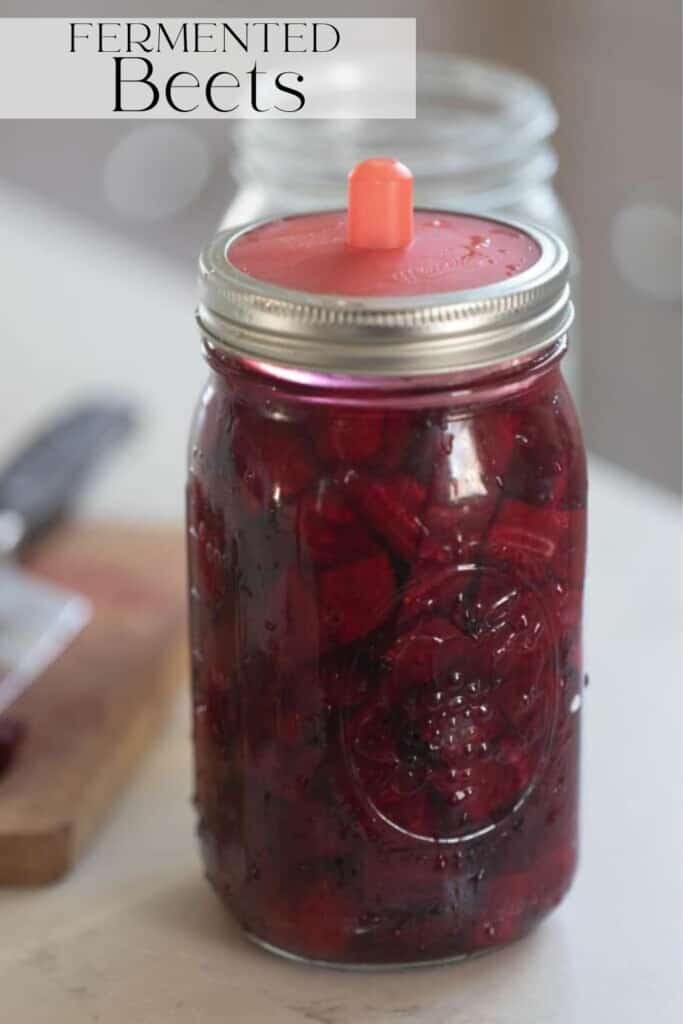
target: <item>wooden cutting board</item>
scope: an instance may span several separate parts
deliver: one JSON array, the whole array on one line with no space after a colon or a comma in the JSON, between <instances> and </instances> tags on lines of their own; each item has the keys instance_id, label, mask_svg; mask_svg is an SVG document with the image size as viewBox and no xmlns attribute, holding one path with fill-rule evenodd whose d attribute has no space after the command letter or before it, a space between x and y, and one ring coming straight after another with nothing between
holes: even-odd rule
<instances>
[{"instance_id":1,"label":"wooden cutting board","mask_svg":"<svg viewBox=\"0 0 683 1024\"><path fill-rule=\"evenodd\" d=\"M26 735L7 773L0 777L0 885L38 885L58 879L70 869L132 773L164 717L175 689L187 678L185 563L183 534L177 529L76 523L62 526L27 554L27 568L90 597L95 612L92 620L70 646L6 713L25 721Z\"/></svg>"}]
</instances>

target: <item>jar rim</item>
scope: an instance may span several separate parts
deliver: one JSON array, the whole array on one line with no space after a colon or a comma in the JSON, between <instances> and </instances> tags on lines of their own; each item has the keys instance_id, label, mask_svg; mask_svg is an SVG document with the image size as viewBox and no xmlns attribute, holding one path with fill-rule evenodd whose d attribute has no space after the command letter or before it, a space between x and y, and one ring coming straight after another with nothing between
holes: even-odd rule
<instances>
[{"instance_id":1,"label":"jar rim","mask_svg":"<svg viewBox=\"0 0 683 1024\"><path fill-rule=\"evenodd\" d=\"M552 232L513 220L487 217L492 222L527 233L539 246L539 258L528 270L490 285L458 292L388 297L352 297L296 291L261 281L237 269L227 258L231 244L248 232L270 222L266 220L218 233L200 256L200 295L197 311L198 323L207 343L230 354L305 371L366 377L436 376L444 373L465 374L524 362L545 352L567 333L573 319L569 280L569 259L566 245ZM453 212L423 207L422 211L437 216Z\"/></svg>"},{"instance_id":2,"label":"jar rim","mask_svg":"<svg viewBox=\"0 0 683 1024\"><path fill-rule=\"evenodd\" d=\"M322 122L247 119L234 129L238 152L236 164L238 178L248 181L255 178L276 187L285 164L287 179L300 182L304 188L335 188L341 171L373 151L385 149L397 152L416 173L418 180L445 179L464 179L485 176L485 188L495 189L513 178L521 186L554 176L558 160L548 141L557 128L558 115L550 94L540 83L517 70L493 62L457 55L420 51L417 56L417 118L413 120L362 120L353 116Z\"/></svg>"}]
</instances>

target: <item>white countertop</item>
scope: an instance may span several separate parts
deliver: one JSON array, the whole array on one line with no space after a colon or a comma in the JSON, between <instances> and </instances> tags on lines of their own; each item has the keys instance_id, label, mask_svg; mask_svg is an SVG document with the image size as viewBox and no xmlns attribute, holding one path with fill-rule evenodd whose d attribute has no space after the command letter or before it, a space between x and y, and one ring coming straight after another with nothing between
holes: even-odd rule
<instances>
[{"instance_id":1,"label":"white countertop","mask_svg":"<svg viewBox=\"0 0 683 1024\"><path fill-rule=\"evenodd\" d=\"M0 1018L18 1024L224 1024L603 1024L678 1024L681 1018L682 858L680 783L683 765L680 675L680 514L676 500L600 460L592 460L586 666L592 679L585 698L581 870L569 899L528 939L501 952L464 964L396 973L358 974L300 967L270 956L243 941L202 878L193 832L190 793L188 702L184 699L138 776L70 878L44 891L0 891ZM0 220L13 241L0 252L0 271L9 296L0 312L3 426L0 459L27 424L27 409L48 412L66 398L110 383L145 398L149 406L149 430L94 488L85 505L92 514L176 518L180 513L184 441L191 408L203 374L192 322L192 281L134 248L42 208L0 185ZM31 282L36 230L42 232L41 273L49 272L38 296Z\"/></svg>"}]
</instances>

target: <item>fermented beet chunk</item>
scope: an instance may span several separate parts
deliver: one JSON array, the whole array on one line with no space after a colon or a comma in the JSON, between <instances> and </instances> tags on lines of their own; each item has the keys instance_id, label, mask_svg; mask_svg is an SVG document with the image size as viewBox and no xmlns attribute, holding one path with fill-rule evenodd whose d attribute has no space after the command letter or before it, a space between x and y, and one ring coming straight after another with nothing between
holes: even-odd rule
<instances>
[{"instance_id":1,"label":"fermented beet chunk","mask_svg":"<svg viewBox=\"0 0 683 1024\"><path fill-rule=\"evenodd\" d=\"M398 697L405 688L428 684L437 684L447 678L452 686L454 672L463 674L470 669L478 654L475 642L445 618L426 618L401 636L387 653L385 661L391 673L393 697Z\"/></svg>"},{"instance_id":2,"label":"fermented beet chunk","mask_svg":"<svg viewBox=\"0 0 683 1024\"><path fill-rule=\"evenodd\" d=\"M507 499L502 502L494 519L486 541L486 552L489 560L517 568L523 577L532 581L543 582L551 571L560 579L564 576L562 555L569 527L569 513L563 510L536 506L512 499Z\"/></svg>"},{"instance_id":3,"label":"fermented beet chunk","mask_svg":"<svg viewBox=\"0 0 683 1024\"><path fill-rule=\"evenodd\" d=\"M409 560L416 555L421 541L427 536L427 530L418 513L424 501L424 491L418 482L409 477L399 476L386 479L378 479L351 472L344 480L349 499L371 529L395 554Z\"/></svg>"},{"instance_id":4,"label":"fermented beet chunk","mask_svg":"<svg viewBox=\"0 0 683 1024\"><path fill-rule=\"evenodd\" d=\"M425 512L423 518L427 531L427 535L420 545L418 556L420 562L439 562L443 564L456 562L473 563L478 557L490 523L495 513L496 505L496 495L489 494L482 496L475 496L446 505L431 505Z\"/></svg>"},{"instance_id":5,"label":"fermented beet chunk","mask_svg":"<svg viewBox=\"0 0 683 1024\"><path fill-rule=\"evenodd\" d=\"M329 468L373 466L385 472L398 468L405 456L411 428L411 416L403 412L381 411L373 409L360 409L348 410L328 407L319 412L312 427L315 433L315 448L320 461Z\"/></svg>"},{"instance_id":6,"label":"fermented beet chunk","mask_svg":"<svg viewBox=\"0 0 683 1024\"><path fill-rule=\"evenodd\" d=\"M376 629L391 612L395 593L395 577L388 557L378 549L375 554L367 558L323 571L320 575L318 583L318 610L319 614L321 650L326 651L355 641Z\"/></svg>"},{"instance_id":7,"label":"fermented beet chunk","mask_svg":"<svg viewBox=\"0 0 683 1024\"><path fill-rule=\"evenodd\" d=\"M453 608L460 605L477 578L474 570L462 570L451 565L426 564L421 565L404 591L397 622L398 630L403 631L420 616L426 615L431 616L444 614L445 618L451 618Z\"/></svg>"},{"instance_id":8,"label":"fermented beet chunk","mask_svg":"<svg viewBox=\"0 0 683 1024\"><path fill-rule=\"evenodd\" d=\"M384 414L373 410L346 412L334 409L321 411L316 424L317 430L315 441L317 454L324 463L335 466L341 464L363 465L379 456L384 439Z\"/></svg>"},{"instance_id":9,"label":"fermented beet chunk","mask_svg":"<svg viewBox=\"0 0 683 1024\"><path fill-rule=\"evenodd\" d=\"M357 560L371 554L376 547L367 529L360 520L356 512L344 498L340 487L326 480L317 490L302 497L298 507L297 528L298 540L303 557L308 558L316 565L326 567L341 563Z\"/></svg>"},{"instance_id":10,"label":"fermented beet chunk","mask_svg":"<svg viewBox=\"0 0 683 1024\"><path fill-rule=\"evenodd\" d=\"M242 482L247 499L255 509L265 509L271 505L292 499L312 482L314 474L314 464L305 433L301 426L280 419L271 419L242 411L235 424L232 441L233 458L238 475Z\"/></svg>"}]
</instances>

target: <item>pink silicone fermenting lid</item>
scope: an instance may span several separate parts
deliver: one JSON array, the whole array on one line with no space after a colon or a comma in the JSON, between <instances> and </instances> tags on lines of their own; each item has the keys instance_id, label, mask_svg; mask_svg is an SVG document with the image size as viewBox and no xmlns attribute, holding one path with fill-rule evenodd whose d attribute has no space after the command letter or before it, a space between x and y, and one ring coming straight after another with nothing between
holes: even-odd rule
<instances>
[{"instance_id":1,"label":"pink silicone fermenting lid","mask_svg":"<svg viewBox=\"0 0 683 1024\"><path fill-rule=\"evenodd\" d=\"M403 164L390 159L376 158L359 163L349 174L348 211L305 215L276 220L241 235L228 247L228 261L239 270L259 280L285 288L312 293L351 296L406 296L455 292L477 288L510 278L535 265L541 252L535 239L520 229L492 220L461 214L413 210L413 176Z\"/></svg>"},{"instance_id":2,"label":"pink silicone fermenting lid","mask_svg":"<svg viewBox=\"0 0 683 1024\"><path fill-rule=\"evenodd\" d=\"M349 209L286 217L258 225L218 232L200 256L201 291L196 315L208 350L272 368L305 382L333 381L335 386L364 387L377 380L400 382L449 374L467 380L494 367L507 367L561 353L573 318L567 248L559 238L539 227L463 213L413 208L411 171L396 161L378 158L360 163L349 175Z\"/></svg>"}]
</instances>

